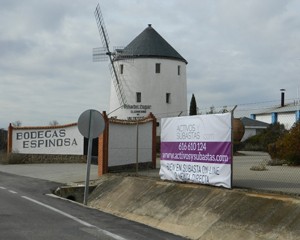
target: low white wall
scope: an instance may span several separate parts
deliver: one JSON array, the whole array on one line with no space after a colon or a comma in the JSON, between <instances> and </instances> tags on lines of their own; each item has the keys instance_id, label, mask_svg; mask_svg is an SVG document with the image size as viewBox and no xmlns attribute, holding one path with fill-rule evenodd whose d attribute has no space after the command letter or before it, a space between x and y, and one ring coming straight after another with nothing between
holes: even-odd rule
<instances>
[{"instance_id":1,"label":"low white wall","mask_svg":"<svg viewBox=\"0 0 300 240\"><path fill-rule=\"evenodd\" d=\"M132 164L136 163L137 155L137 130L138 132L138 162L141 163L148 162L152 162L152 121L147 123L137 125L133 124L129 125L124 125L120 124L110 123L109 131L108 148L108 167Z\"/></svg>"},{"instance_id":2,"label":"low white wall","mask_svg":"<svg viewBox=\"0 0 300 240\"><path fill-rule=\"evenodd\" d=\"M43 127L28 127L12 128L12 152L18 153L31 154L54 154L77 155L83 155L84 147L84 139L77 128L77 124L72 124L68 125L57 126Z\"/></svg>"}]
</instances>

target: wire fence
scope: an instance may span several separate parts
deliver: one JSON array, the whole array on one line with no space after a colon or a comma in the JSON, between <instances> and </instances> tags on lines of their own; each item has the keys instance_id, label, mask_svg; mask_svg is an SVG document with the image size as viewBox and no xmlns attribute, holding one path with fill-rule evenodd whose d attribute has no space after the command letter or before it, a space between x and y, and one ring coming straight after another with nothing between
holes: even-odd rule
<instances>
[{"instance_id":1,"label":"wire fence","mask_svg":"<svg viewBox=\"0 0 300 240\"><path fill-rule=\"evenodd\" d=\"M243 122L245 130L244 136L241 143L236 147L236 151L233 161L233 186L261 190L286 193L300 195L300 125L299 121L300 119L299 102L295 101L289 103L270 106L254 111L250 114L250 118L240 118Z\"/></svg>"},{"instance_id":2,"label":"wire fence","mask_svg":"<svg viewBox=\"0 0 300 240\"><path fill-rule=\"evenodd\" d=\"M271 106L269 101L264 103L265 107L257 107L248 105L238 107L234 115L243 122L244 130L243 137L239 143L234 142L233 171L233 188L239 188L295 195L300 197L300 110L299 102L295 101L282 105L277 102L272 102ZM202 109L202 114L223 112L232 109L232 107L223 107ZM152 176L158 176L157 171Z\"/></svg>"},{"instance_id":3,"label":"wire fence","mask_svg":"<svg viewBox=\"0 0 300 240\"><path fill-rule=\"evenodd\" d=\"M300 196L300 166L292 166L287 164L283 164L273 165L270 156L267 152L240 151L241 156L234 156L233 161L233 188L246 188L256 190L291 194Z\"/></svg>"}]
</instances>

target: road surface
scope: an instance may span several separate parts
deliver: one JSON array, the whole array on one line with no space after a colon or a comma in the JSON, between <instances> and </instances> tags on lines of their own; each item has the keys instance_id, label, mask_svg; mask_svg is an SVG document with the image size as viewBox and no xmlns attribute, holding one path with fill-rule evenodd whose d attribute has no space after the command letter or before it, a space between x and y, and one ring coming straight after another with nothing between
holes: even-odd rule
<instances>
[{"instance_id":1,"label":"road surface","mask_svg":"<svg viewBox=\"0 0 300 240\"><path fill-rule=\"evenodd\" d=\"M0 172L0 227L1 239L9 240L22 239L34 240L49 239L79 240L86 239L90 240L97 239L108 240L145 239L183 239L183 238L140 224L120 218L65 200L49 196L50 189L54 189L62 184L58 183Z\"/></svg>"}]
</instances>

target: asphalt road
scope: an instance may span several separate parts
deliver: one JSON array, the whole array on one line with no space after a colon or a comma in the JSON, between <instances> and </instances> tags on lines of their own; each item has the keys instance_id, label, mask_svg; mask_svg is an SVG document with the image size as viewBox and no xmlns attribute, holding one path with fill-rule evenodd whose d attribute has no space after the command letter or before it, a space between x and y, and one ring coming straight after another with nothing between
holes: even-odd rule
<instances>
[{"instance_id":1,"label":"asphalt road","mask_svg":"<svg viewBox=\"0 0 300 240\"><path fill-rule=\"evenodd\" d=\"M0 172L0 239L11 240L22 239L27 240L45 240L50 239L79 240L86 239L90 240L97 239L107 240L144 239L184 239L182 238L138 223L113 216L69 201L47 195L54 189L62 184L58 183Z\"/></svg>"}]
</instances>

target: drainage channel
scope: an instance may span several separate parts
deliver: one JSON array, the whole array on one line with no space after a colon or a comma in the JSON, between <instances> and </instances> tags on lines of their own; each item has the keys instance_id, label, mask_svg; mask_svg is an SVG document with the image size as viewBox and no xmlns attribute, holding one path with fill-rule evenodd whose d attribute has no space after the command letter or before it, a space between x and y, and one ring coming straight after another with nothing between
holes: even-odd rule
<instances>
[{"instance_id":1,"label":"drainage channel","mask_svg":"<svg viewBox=\"0 0 300 240\"><path fill-rule=\"evenodd\" d=\"M58 196L73 201L81 203L83 203L84 197L84 192L85 186L80 184L79 185L61 186L56 189L53 193ZM93 186L89 186L89 194L91 194L96 187L96 185L91 185Z\"/></svg>"}]
</instances>

